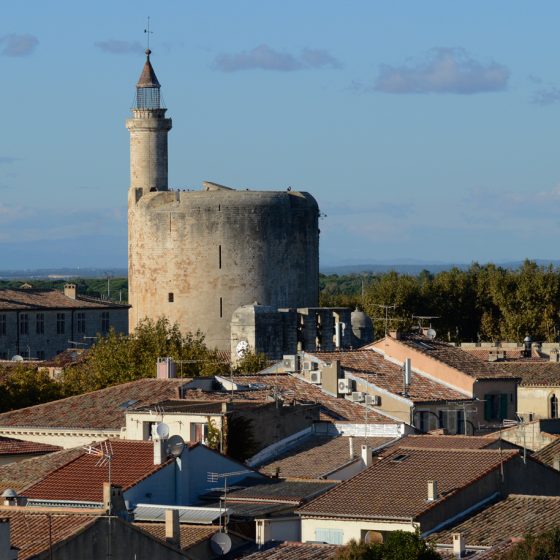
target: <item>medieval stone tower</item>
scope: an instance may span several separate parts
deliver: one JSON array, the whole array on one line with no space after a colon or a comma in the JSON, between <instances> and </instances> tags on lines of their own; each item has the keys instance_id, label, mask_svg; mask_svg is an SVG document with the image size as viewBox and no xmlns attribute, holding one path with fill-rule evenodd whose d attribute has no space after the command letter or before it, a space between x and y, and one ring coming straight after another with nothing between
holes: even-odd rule
<instances>
[{"instance_id":1,"label":"medieval stone tower","mask_svg":"<svg viewBox=\"0 0 560 560\"><path fill-rule=\"evenodd\" d=\"M230 349L230 322L234 311L240 306L256 302L281 308L313 307L318 305L319 239L318 219L319 211L315 199L306 192L236 190L206 181L200 191L169 190L168 184L167 135L172 125L161 103L160 86L150 61L150 53L147 49L147 59L136 87L136 101L126 125L130 132L130 186L128 199L129 275L130 331L134 330L140 319L167 316L172 323L177 322L183 332L200 330L205 334L207 345L225 350Z\"/></svg>"}]
</instances>

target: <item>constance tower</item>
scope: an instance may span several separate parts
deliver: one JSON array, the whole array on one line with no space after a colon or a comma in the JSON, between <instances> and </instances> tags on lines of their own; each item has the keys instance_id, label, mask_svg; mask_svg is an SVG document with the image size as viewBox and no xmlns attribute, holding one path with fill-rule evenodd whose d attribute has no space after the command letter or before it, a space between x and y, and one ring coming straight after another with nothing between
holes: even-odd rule
<instances>
[{"instance_id":1,"label":"constance tower","mask_svg":"<svg viewBox=\"0 0 560 560\"><path fill-rule=\"evenodd\" d=\"M160 86L150 61L150 51L146 50L147 59L136 87L136 101L126 125L130 132L130 184L128 204L130 331L134 330L141 319L165 316L173 323L178 323L183 333L202 330L209 346L230 350L232 314L238 307L254 303L282 308L316 307L319 299L319 254L318 205L310 194L293 190L271 191L236 190L209 182L204 183L202 190L168 190L167 134L172 125L161 102Z\"/></svg>"}]
</instances>

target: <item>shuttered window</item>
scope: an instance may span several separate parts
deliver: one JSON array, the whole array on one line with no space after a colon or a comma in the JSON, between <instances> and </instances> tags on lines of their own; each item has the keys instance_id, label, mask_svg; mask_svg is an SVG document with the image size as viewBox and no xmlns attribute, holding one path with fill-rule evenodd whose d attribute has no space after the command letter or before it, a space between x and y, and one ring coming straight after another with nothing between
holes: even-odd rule
<instances>
[{"instance_id":1,"label":"shuttered window","mask_svg":"<svg viewBox=\"0 0 560 560\"><path fill-rule=\"evenodd\" d=\"M315 540L319 542L324 542L330 544L334 544L339 545L343 544L343 529L330 529L316 528L315 531Z\"/></svg>"}]
</instances>

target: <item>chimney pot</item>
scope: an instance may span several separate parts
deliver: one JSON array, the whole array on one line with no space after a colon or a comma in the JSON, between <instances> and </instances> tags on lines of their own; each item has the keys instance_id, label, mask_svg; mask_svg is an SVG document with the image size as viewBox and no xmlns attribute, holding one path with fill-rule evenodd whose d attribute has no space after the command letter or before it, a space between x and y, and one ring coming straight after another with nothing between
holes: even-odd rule
<instances>
[{"instance_id":1,"label":"chimney pot","mask_svg":"<svg viewBox=\"0 0 560 560\"><path fill-rule=\"evenodd\" d=\"M166 542L172 545L179 547L180 545L180 531L179 514L178 510L174 509L167 509L165 512L165 532Z\"/></svg>"},{"instance_id":2,"label":"chimney pot","mask_svg":"<svg viewBox=\"0 0 560 560\"><path fill-rule=\"evenodd\" d=\"M438 491L438 484L436 480L428 480L428 501L434 501L438 499L439 498Z\"/></svg>"},{"instance_id":3,"label":"chimney pot","mask_svg":"<svg viewBox=\"0 0 560 560\"><path fill-rule=\"evenodd\" d=\"M372 458L371 447L367 445L362 445L361 450L361 454L362 460L366 468L369 467L372 463Z\"/></svg>"},{"instance_id":4,"label":"chimney pot","mask_svg":"<svg viewBox=\"0 0 560 560\"><path fill-rule=\"evenodd\" d=\"M465 542L462 533L452 533L453 545L453 553L456 558L462 558L465 553Z\"/></svg>"},{"instance_id":5,"label":"chimney pot","mask_svg":"<svg viewBox=\"0 0 560 560\"><path fill-rule=\"evenodd\" d=\"M351 436L348 437L349 447L349 451L350 459L353 459L354 457L354 452L353 437Z\"/></svg>"},{"instance_id":6,"label":"chimney pot","mask_svg":"<svg viewBox=\"0 0 560 560\"><path fill-rule=\"evenodd\" d=\"M65 296L75 300L76 298L77 300L77 288L75 284L68 283L64 285L64 294Z\"/></svg>"}]
</instances>

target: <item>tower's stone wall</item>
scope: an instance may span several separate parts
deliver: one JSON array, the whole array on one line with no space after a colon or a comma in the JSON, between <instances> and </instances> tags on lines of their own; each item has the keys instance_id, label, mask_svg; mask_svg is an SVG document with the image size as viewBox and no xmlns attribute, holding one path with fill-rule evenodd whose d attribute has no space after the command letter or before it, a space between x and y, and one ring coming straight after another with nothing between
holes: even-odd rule
<instances>
[{"instance_id":1,"label":"tower's stone wall","mask_svg":"<svg viewBox=\"0 0 560 560\"><path fill-rule=\"evenodd\" d=\"M129 194L129 279L130 329L134 330L141 318L165 316L178 323L183 331L203 331L208 345L230 350L230 324L233 312L240 306L255 302L280 308L317 307L319 298L318 274L319 258L318 205L309 193L289 191L255 191L226 189L212 184L206 184L207 190L191 192L179 191L151 192L136 187L133 179Z\"/></svg>"},{"instance_id":2,"label":"tower's stone wall","mask_svg":"<svg viewBox=\"0 0 560 560\"><path fill-rule=\"evenodd\" d=\"M126 125L130 132L130 173L131 187L143 189L148 192L152 188L160 191L168 189L168 147L167 134L173 125L171 119L164 117L166 109L133 109L133 118L127 120Z\"/></svg>"}]
</instances>

